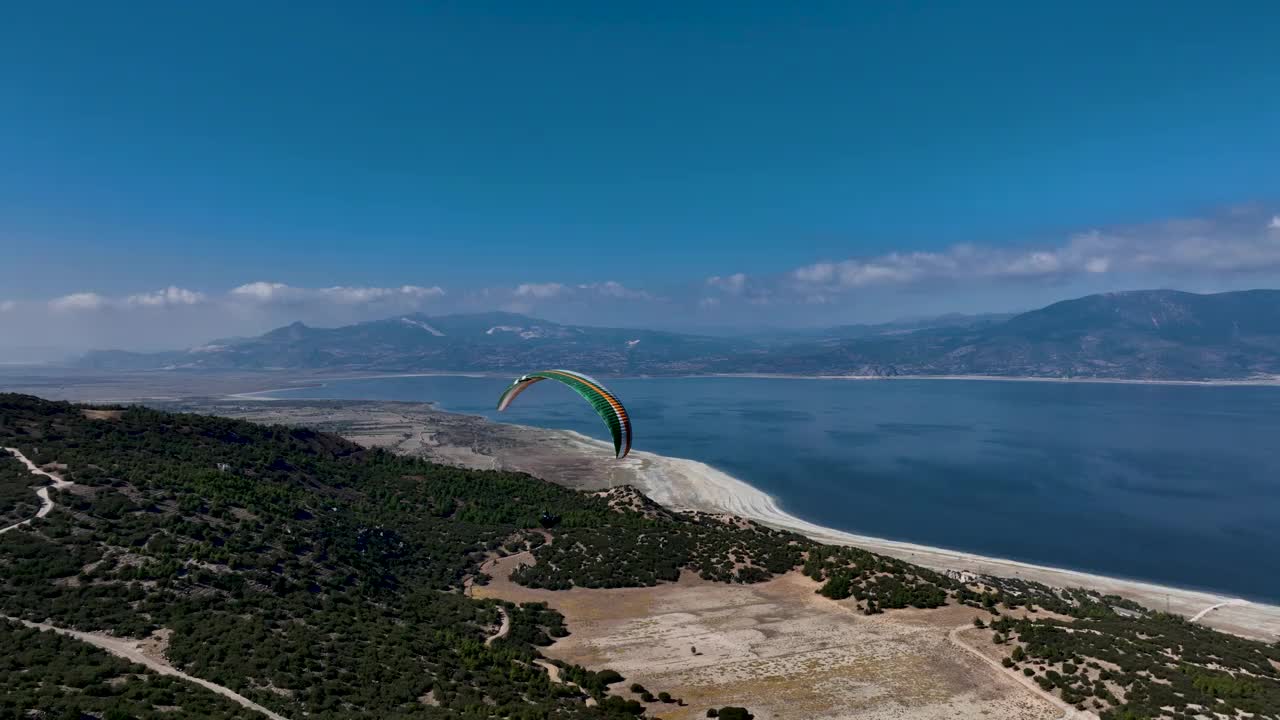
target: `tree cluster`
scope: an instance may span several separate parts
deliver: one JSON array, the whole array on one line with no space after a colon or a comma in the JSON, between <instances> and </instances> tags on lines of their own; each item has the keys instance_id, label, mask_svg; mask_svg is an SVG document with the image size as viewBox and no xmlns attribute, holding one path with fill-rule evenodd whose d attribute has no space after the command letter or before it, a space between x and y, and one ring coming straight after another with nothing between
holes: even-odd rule
<instances>
[{"instance_id":1,"label":"tree cluster","mask_svg":"<svg viewBox=\"0 0 1280 720\"><path fill-rule=\"evenodd\" d=\"M73 488L55 494L56 509L44 519L0 538L0 614L74 628L140 638L162 627L174 630L166 655L176 667L234 690L287 716L408 718L415 717L605 718L635 716L634 707L604 694L615 673L568 667L563 674L581 682L555 684L536 663L538 648L567 633L562 616L543 605L506 606L512 625L507 638L485 645L485 638L499 622L497 602L468 599L460 590L482 561L530 528L549 510L573 527L610 526L627 533L637 522L595 498L520 474L461 470L364 448L314 431L129 407L111 419L87 419L79 406L0 394L0 444L17 447L37 464L64 463ZM60 684L43 684L36 695L15 690L23 712L51 708ZM50 669L51 655L16 655L22 676L33 677Z\"/></svg>"},{"instance_id":2,"label":"tree cluster","mask_svg":"<svg viewBox=\"0 0 1280 720\"><path fill-rule=\"evenodd\" d=\"M1037 618L1015 619L1003 616L989 627L1015 645L1005 666L1022 669L1046 690L1056 691L1068 703L1102 711L1103 718L1186 718L1247 715L1263 718L1280 718L1280 647L1213 631L1175 615L1153 612L1142 618L1077 611L1072 621Z\"/></svg>"}]
</instances>

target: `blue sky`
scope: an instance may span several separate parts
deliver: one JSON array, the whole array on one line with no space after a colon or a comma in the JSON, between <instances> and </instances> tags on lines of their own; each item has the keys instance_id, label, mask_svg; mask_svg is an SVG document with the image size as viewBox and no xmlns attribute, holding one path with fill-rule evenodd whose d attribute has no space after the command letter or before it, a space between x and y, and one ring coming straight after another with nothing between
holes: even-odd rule
<instances>
[{"instance_id":1,"label":"blue sky","mask_svg":"<svg viewBox=\"0 0 1280 720\"><path fill-rule=\"evenodd\" d=\"M507 307L599 323L619 299L630 324L697 315L697 325L859 320L919 312L1027 307L1074 292L1158 283L1208 289L1274 284L1277 266L1269 225L1280 198L1280 55L1275 48L1280 5L1244 1L1218 11L1203 3L804 3L350 3L303 11L278 3L41 3L8 9L0 38L0 328L61 309L114 312L95 343L160 341L126 329L129 297L161 297L145 309L184 307L238 296L293 303L266 315L209 311L208 326L179 322L191 332L253 331L292 314L323 324L390 310L388 296L426 311ZM915 253L954 259L957 245L1006 263L1041 252L1068 252L1081 233L1141 234L1100 273L1084 259L993 275L975 268L938 272L846 272ZM1225 267L1150 257L1149 250L1188 241L1232 244ZM380 304L336 313L315 298L378 297ZM406 286L427 290L385 294L322 293L337 288L391 291ZM816 292L793 291L797 280L825 286ZM1055 282L1028 282L1040 267Z\"/></svg>"}]
</instances>

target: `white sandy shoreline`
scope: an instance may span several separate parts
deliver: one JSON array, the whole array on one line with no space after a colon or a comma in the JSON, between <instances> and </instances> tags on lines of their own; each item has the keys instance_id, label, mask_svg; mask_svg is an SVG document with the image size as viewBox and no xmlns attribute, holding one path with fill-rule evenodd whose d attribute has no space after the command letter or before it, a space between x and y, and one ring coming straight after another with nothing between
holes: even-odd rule
<instances>
[{"instance_id":1,"label":"white sandy shoreline","mask_svg":"<svg viewBox=\"0 0 1280 720\"><path fill-rule=\"evenodd\" d=\"M611 484L632 484L658 503L669 509L731 514L804 535L821 542L855 546L939 570L959 570L1038 581L1054 587L1077 586L1130 598L1152 608L1198 618L1205 625L1268 641L1280 640L1280 606L1232 597L1211 591L1171 587L1146 581L1104 576L1089 572L1045 566L1022 561L980 555L969 552L862 535L817 525L785 512L774 497L749 484L711 466L695 460L663 456L644 451L633 451L627 459L612 465L608 473ZM606 443L571 431L529 428L559 440L567 450L594 459L613 450ZM294 400L298 398L271 398L269 390L230 396L242 400ZM440 375L439 373L409 375L413 377ZM332 378L328 381L347 380L356 378ZM962 379L966 378L921 378L926 379ZM369 376L376 378L403 376Z\"/></svg>"},{"instance_id":2,"label":"white sandy shoreline","mask_svg":"<svg viewBox=\"0 0 1280 720\"><path fill-rule=\"evenodd\" d=\"M367 380L426 377L502 378L510 376L504 374L473 372L443 372L434 372L358 375L354 376L327 376L310 379L298 380L296 384L284 387L230 394L225 397L230 399L260 401L312 399L324 399L322 398L283 398L269 397L274 393L303 389L329 387L332 383L359 380Z\"/></svg>"},{"instance_id":3,"label":"white sandy shoreline","mask_svg":"<svg viewBox=\"0 0 1280 720\"><path fill-rule=\"evenodd\" d=\"M1162 386L1218 387L1280 387L1280 375L1241 379L1203 380L1176 380L1119 378L966 375L806 375L759 373L718 373L714 374L614 376L600 376L612 379L637 380L687 379L753 379L847 381L947 381L1079 384L1157 385ZM326 387L335 382L402 378L435 377L504 378L510 374L486 372L439 371L430 372L324 376L301 380L291 386L233 394L228 397L243 400L274 400L272 393L308 388Z\"/></svg>"},{"instance_id":4,"label":"white sandy shoreline","mask_svg":"<svg viewBox=\"0 0 1280 720\"><path fill-rule=\"evenodd\" d=\"M1082 587L1131 598L1151 608L1170 611L1189 617L1199 616L1203 624L1270 642L1280 638L1280 606L1250 601L1209 591L1170 587L1146 581L1119 578L948 549L862 535L825 527L804 520L784 511L773 497L741 480L699 461L669 457L635 450L621 464L626 480L668 509L726 513L753 520L775 528L793 531L821 542L854 546L894 557L937 570L963 570L996 576L1017 577L1059 587ZM602 453L613 449L602 442L570 431L548 431L563 435L569 445L587 453Z\"/></svg>"}]
</instances>

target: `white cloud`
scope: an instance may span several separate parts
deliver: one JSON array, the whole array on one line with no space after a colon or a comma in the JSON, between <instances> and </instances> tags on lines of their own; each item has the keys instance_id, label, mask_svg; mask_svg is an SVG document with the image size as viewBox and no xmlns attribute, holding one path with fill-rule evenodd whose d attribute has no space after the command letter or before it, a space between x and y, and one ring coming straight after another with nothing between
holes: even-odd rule
<instances>
[{"instance_id":1,"label":"white cloud","mask_svg":"<svg viewBox=\"0 0 1280 720\"><path fill-rule=\"evenodd\" d=\"M314 288L293 286L282 282L254 281L224 290L201 292L173 285L150 291L109 295L85 291L36 302L0 301L0 361L17 355L16 347L36 346L65 349L67 353L93 348L170 349L203 345L213 338L233 336L252 336L298 320L315 326L339 326L424 310L445 310L441 303L447 292L439 286L405 285L387 287L337 286ZM485 309L492 309L497 304L490 301Z\"/></svg>"},{"instance_id":2,"label":"white cloud","mask_svg":"<svg viewBox=\"0 0 1280 720\"><path fill-rule=\"evenodd\" d=\"M393 294L394 290L384 288L335 286L333 287L319 289L315 292L317 296L339 303L352 304L362 304L381 300Z\"/></svg>"},{"instance_id":3,"label":"white cloud","mask_svg":"<svg viewBox=\"0 0 1280 720\"><path fill-rule=\"evenodd\" d=\"M57 312L84 312L108 309L121 310L136 308L153 308L194 305L205 302L207 298L204 294L175 286L171 286L152 292L132 294L122 297L109 297L93 292L78 292L52 299L47 303L50 309Z\"/></svg>"},{"instance_id":4,"label":"white cloud","mask_svg":"<svg viewBox=\"0 0 1280 720\"><path fill-rule=\"evenodd\" d=\"M556 282L538 283L524 283L517 286L512 293L516 298L527 300L546 300L556 298L567 299L587 297L591 296L624 299L636 299L651 300L655 297L645 291L628 287L617 281L609 280L607 281L568 285Z\"/></svg>"},{"instance_id":5,"label":"white cloud","mask_svg":"<svg viewBox=\"0 0 1280 720\"><path fill-rule=\"evenodd\" d=\"M285 295L290 293L295 289L283 283L258 281L246 284L233 288L229 294L234 297L261 302L269 302L279 299Z\"/></svg>"},{"instance_id":6,"label":"white cloud","mask_svg":"<svg viewBox=\"0 0 1280 720\"><path fill-rule=\"evenodd\" d=\"M206 301L206 296L201 293L174 286L169 287L155 292L130 295L124 299L123 304L127 306L150 307L159 307L189 305L193 305Z\"/></svg>"},{"instance_id":7,"label":"white cloud","mask_svg":"<svg viewBox=\"0 0 1280 720\"><path fill-rule=\"evenodd\" d=\"M821 262L794 270L792 274L796 280L802 283L818 285L828 283L835 275L835 264L828 262Z\"/></svg>"},{"instance_id":8,"label":"white cloud","mask_svg":"<svg viewBox=\"0 0 1280 720\"><path fill-rule=\"evenodd\" d=\"M545 299L558 296L566 290L565 286L559 283L550 282L552 283L527 283L519 285L515 290L515 295L519 297L541 299Z\"/></svg>"},{"instance_id":9,"label":"white cloud","mask_svg":"<svg viewBox=\"0 0 1280 720\"><path fill-rule=\"evenodd\" d=\"M1077 294L1127 288L1161 286L1210 291L1274 285L1280 274L1280 217L1275 206L1238 206L1201 218L1170 220L1129 227L1095 229L1037 245L959 244L941 248L824 260L772 274L733 272L674 282L658 294L613 280L578 283L547 282L446 290L434 285L300 287L261 279L224 290L199 292L177 286L108 296L86 290L47 300L0 301L0 350L6 336L26 343L63 347L171 348L203 343L220 336L256 334L298 320L320 326L337 326L421 310L432 313L489 311L497 308L546 315L563 322L671 326L690 321L773 323L890 319L894 314L1026 307Z\"/></svg>"},{"instance_id":10,"label":"white cloud","mask_svg":"<svg viewBox=\"0 0 1280 720\"><path fill-rule=\"evenodd\" d=\"M578 286L579 290L591 292L607 297L624 299L651 300L655 298L647 292L643 290L629 288L618 282L611 280L599 283L582 284Z\"/></svg>"},{"instance_id":11,"label":"white cloud","mask_svg":"<svg viewBox=\"0 0 1280 720\"><path fill-rule=\"evenodd\" d=\"M428 287L409 285L405 285L398 289L402 296L423 298L440 297L446 295L446 291L442 288L438 286L432 286Z\"/></svg>"},{"instance_id":12,"label":"white cloud","mask_svg":"<svg viewBox=\"0 0 1280 720\"><path fill-rule=\"evenodd\" d=\"M1246 214L1239 209L1213 217L1172 220L1146 225L1075 234L1056 246L1030 247L1002 247L962 244L939 251L897 252L874 257L820 262L795 269L785 276L783 284L808 298L816 291L849 290L871 286L901 285L932 280L986 280L1065 277L1122 273L1243 273L1280 270L1280 237L1259 229L1265 222L1270 229L1280 228L1280 217L1265 216L1260 223L1256 210Z\"/></svg>"},{"instance_id":13,"label":"white cloud","mask_svg":"<svg viewBox=\"0 0 1280 720\"><path fill-rule=\"evenodd\" d=\"M774 301L777 278L754 278L739 272L723 276L710 276L703 282L704 286L717 292L725 299L731 301L742 301L750 305L769 305ZM835 266L830 263L819 263L793 272L803 276L823 280L829 279L835 273ZM717 298L704 298L698 302L702 308L713 308L722 304Z\"/></svg>"},{"instance_id":14,"label":"white cloud","mask_svg":"<svg viewBox=\"0 0 1280 720\"><path fill-rule=\"evenodd\" d=\"M338 302L352 304L359 304L398 299L423 299L443 296L446 292L438 286L427 287L407 285L396 288L336 286L317 290L318 295Z\"/></svg>"},{"instance_id":15,"label":"white cloud","mask_svg":"<svg viewBox=\"0 0 1280 720\"><path fill-rule=\"evenodd\" d=\"M107 300L103 296L90 292L81 292L63 296L50 301L49 305L52 310L60 312L69 312L100 309L106 305Z\"/></svg>"},{"instance_id":16,"label":"white cloud","mask_svg":"<svg viewBox=\"0 0 1280 720\"><path fill-rule=\"evenodd\" d=\"M741 272L722 277L720 276L713 276L706 279L706 285L717 288L725 292L736 295L741 294L746 286L747 280L747 276Z\"/></svg>"},{"instance_id":17,"label":"white cloud","mask_svg":"<svg viewBox=\"0 0 1280 720\"><path fill-rule=\"evenodd\" d=\"M335 286L323 288L307 288L292 286L284 283L259 281L239 286L228 292L233 299L263 304L272 303L295 303L318 301L346 305L360 305L391 301L416 301L445 296L445 290L438 286L405 285L396 287Z\"/></svg>"}]
</instances>

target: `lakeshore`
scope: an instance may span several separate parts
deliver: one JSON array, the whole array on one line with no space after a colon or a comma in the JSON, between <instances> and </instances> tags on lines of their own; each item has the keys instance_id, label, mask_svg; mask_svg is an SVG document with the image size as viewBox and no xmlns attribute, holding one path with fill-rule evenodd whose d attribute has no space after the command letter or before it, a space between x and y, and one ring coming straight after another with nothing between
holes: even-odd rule
<instances>
[{"instance_id":1,"label":"lakeshore","mask_svg":"<svg viewBox=\"0 0 1280 720\"><path fill-rule=\"evenodd\" d=\"M515 374L486 371L475 372L446 370L411 372L311 371L276 369L244 370L203 370L181 369L130 371L98 371L48 365L13 364L0 366L0 389L49 399L82 403L127 404L177 403L196 399L211 402L221 399L250 401L278 399L277 394L327 388L345 382L424 378L455 378L511 380ZM1280 387L1280 376L1203 380L1161 380L1130 378L1112 378L967 375L808 375L753 373L697 374L665 376L622 376L598 375L608 383L639 381L692 380L713 378L807 381L846 381L854 383L952 382L1044 384L1050 386L1171 386L1211 388Z\"/></svg>"},{"instance_id":2,"label":"lakeshore","mask_svg":"<svg viewBox=\"0 0 1280 720\"><path fill-rule=\"evenodd\" d=\"M183 408L264 422L304 425L337 432L357 442L472 468L522 471L587 491L630 484L669 509L731 514L828 543L855 546L934 569L1023 578L1058 587L1081 587L1128 598L1154 609L1180 614L1216 629L1270 642L1280 639L1280 606L1244 600L1225 594L1158 584L846 532L803 520L784 510L771 495L705 463L635 450L622 462L612 459L612 448L603 442L571 431L494 423L475 416L446 412L419 403L347 401L232 400Z\"/></svg>"},{"instance_id":3,"label":"lakeshore","mask_svg":"<svg viewBox=\"0 0 1280 720\"><path fill-rule=\"evenodd\" d=\"M946 381L1134 385L1205 387L1280 387L1280 376L1265 376L1237 379L1209 379L1199 380L1120 378L971 375L806 375L759 373L719 373L660 376L600 376L609 379L642 380L687 380L709 378L739 379L806 380L828 381L833 380L874 382L879 381ZM306 388L327 387L330 382L408 378L453 377L476 378L512 378L509 373L487 372L438 371L427 372L348 375L320 375L291 385L234 393L230 397L247 400L267 400L276 399L273 394Z\"/></svg>"},{"instance_id":4,"label":"lakeshore","mask_svg":"<svg viewBox=\"0 0 1280 720\"><path fill-rule=\"evenodd\" d=\"M1280 607L1205 591L1163 586L1158 584L969 553L955 550L856 534L816 525L784 512L770 495L705 464L690 460L662 457L640 452L637 488L669 509L724 513L755 520L771 527L790 530L825 543L855 546L940 571L959 571L1032 580L1056 587L1081 587L1132 599L1150 608L1194 617L1207 626L1260 640L1273 641L1280 639ZM589 439L578 437L569 446L597 443Z\"/></svg>"},{"instance_id":5,"label":"lakeshore","mask_svg":"<svg viewBox=\"0 0 1280 720\"><path fill-rule=\"evenodd\" d=\"M183 372L73 375L61 373L38 379L24 371L24 383L7 373L5 388L80 402L137 402L238 416L261 421L309 425L343 434L356 440L467 467L517 469L582 489L632 484L667 507L739 515L775 527L793 530L824 542L854 545L933 568L1020 577L1058 586L1081 586L1131 598L1153 608L1178 613L1213 627L1269 641L1280 639L1280 608L1267 602L1246 602L1231 594L1089 572L1087 562L1073 569L945 548L945 542L915 543L840 530L794 516L769 493L705 463L641 451L622 462L615 462L602 443L574 432L492 422L472 415L446 412L422 403L299 400L274 397L279 390L325 392L334 383L363 379L458 377L497 379L488 373L301 374L280 371L264 373L187 373ZM1088 385L1095 381L1041 378L1018 379L985 377L917 379L993 381ZM1210 384L1231 385L1245 382L1100 381L1118 385ZM848 380L899 382L909 378L844 378ZM775 379L822 379L781 376Z\"/></svg>"}]
</instances>

